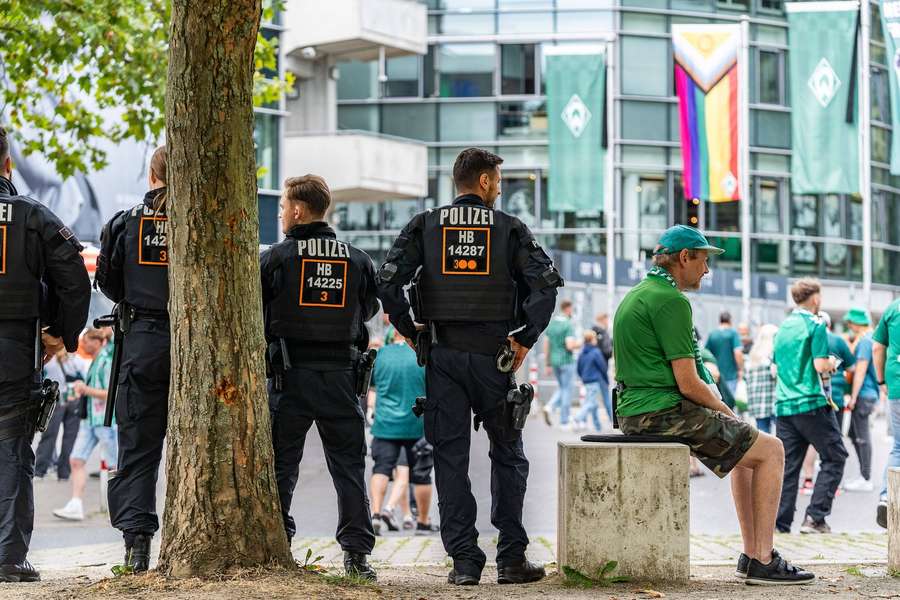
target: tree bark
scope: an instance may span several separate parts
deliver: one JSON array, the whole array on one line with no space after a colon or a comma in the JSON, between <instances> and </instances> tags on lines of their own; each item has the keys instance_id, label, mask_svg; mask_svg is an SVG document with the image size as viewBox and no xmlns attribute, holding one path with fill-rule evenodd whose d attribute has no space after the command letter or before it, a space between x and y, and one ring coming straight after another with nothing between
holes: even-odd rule
<instances>
[{"instance_id":1,"label":"tree bark","mask_svg":"<svg viewBox=\"0 0 900 600\"><path fill-rule=\"evenodd\" d=\"M293 564L282 521L274 473L270 421L265 385L263 324L260 291L256 173L253 137L253 54L261 13L261 0L173 0L166 101L170 239L170 313L172 332L172 369L168 430L167 476L168 484L159 571L177 577L204 575L245 567Z\"/></svg>"}]
</instances>

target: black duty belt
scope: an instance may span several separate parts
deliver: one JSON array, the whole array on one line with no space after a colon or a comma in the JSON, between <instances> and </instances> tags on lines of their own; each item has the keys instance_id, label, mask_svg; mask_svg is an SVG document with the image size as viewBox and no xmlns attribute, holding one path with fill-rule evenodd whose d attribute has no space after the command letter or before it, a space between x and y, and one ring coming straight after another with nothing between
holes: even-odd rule
<instances>
[{"instance_id":1,"label":"black duty belt","mask_svg":"<svg viewBox=\"0 0 900 600\"><path fill-rule=\"evenodd\" d=\"M356 347L340 344L320 344L313 342L300 342L286 339L285 347L289 356L285 364L289 364L294 368L303 367L311 363L324 364L353 365L360 358L360 352Z\"/></svg>"},{"instance_id":2,"label":"black duty belt","mask_svg":"<svg viewBox=\"0 0 900 600\"><path fill-rule=\"evenodd\" d=\"M495 357L506 337L490 336L466 326L462 325L456 325L436 324L438 346L445 346L459 351L485 355Z\"/></svg>"},{"instance_id":3,"label":"black duty belt","mask_svg":"<svg viewBox=\"0 0 900 600\"><path fill-rule=\"evenodd\" d=\"M169 313L165 310L156 310L139 308L135 307L134 312L133 320L160 320L169 321Z\"/></svg>"}]
</instances>

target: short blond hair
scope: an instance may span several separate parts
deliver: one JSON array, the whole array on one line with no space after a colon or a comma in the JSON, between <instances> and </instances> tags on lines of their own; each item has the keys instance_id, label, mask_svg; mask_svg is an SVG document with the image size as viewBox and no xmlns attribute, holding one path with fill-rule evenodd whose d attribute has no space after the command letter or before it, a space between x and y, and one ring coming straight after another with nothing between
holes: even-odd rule
<instances>
[{"instance_id":1,"label":"short blond hair","mask_svg":"<svg viewBox=\"0 0 900 600\"><path fill-rule=\"evenodd\" d=\"M329 187L323 178L317 175L308 174L301 177L295 177L287 178L284 182L284 195L287 200L294 202L305 202L314 216L323 216L331 205L331 195Z\"/></svg>"},{"instance_id":2,"label":"short blond hair","mask_svg":"<svg viewBox=\"0 0 900 600\"><path fill-rule=\"evenodd\" d=\"M819 281L814 278L803 278L795 282L791 288L791 295L793 300L796 304L800 305L806 302L814 295L821 292L821 286Z\"/></svg>"},{"instance_id":3,"label":"short blond hair","mask_svg":"<svg viewBox=\"0 0 900 600\"><path fill-rule=\"evenodd\" d=\"M596 343L597 339L597 335L595 331L591 329L586 329L583 334L583 338L585 342L592 345Z\"/></svg>"}]
</instances>

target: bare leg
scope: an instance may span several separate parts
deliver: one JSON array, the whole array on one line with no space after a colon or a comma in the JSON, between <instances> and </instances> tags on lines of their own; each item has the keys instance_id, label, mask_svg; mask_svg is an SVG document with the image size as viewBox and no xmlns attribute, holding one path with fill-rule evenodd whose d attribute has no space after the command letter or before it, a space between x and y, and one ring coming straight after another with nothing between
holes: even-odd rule
<instances>
[{"instance_id":1,"label":"bare leg","mask_svg":"<svg viewBox=\"0 0 900 600\"><path fill-rule=\"evenodd\" d=\"M382 474L373 474L370 483L370 487L372 514L377 516L381 511L381 506L387 489L389 478Z\"/></svg>"},{"instance_id":2,"label":"bare leg","mask_svg":"<svg viewBox=\"0 0 900 600\"><path fill-rule=\"evenodd\" d=\"M84 460L74 459L70 459L72 487L72 492L73 498L83 498L87 480L87 474Z\"/></svg>"},{"instance_id":3,"label":"bare leg","mask_svg":"<svg viewBox=\"0 0 900 600\"><path fill-rule=\"evenodd\" d=\"M814 477L815 462L818 457L818 454L814 448L810 446L805 457L802 468L802 474L804 478L812 480Z\"/></svg>"},{"instance_id":4,"label":"bare leg","mask_svg":"<svg viewBox=\"0 0 900 600\"><path fill-rule=\"evenodd\" d=\"M386 511L397 507L401 509L403 516L409 515L408 485L409 487L409 470L408 466L396 466L394 473L394 478L390 496L385 508Z\"/></svg>"},{"instance_id":5,"label":"bare leg","mask_svg":"<svg viewBox=\"0 0 900 600\"><path fill-rule=\"evenodd\" d=\"M757 440L739 463L738 466L752 469L751 495L755 550L750 556L765 564L771 562L771 551L773 546L775 522L780 499L784 468L784 452L782 442L776 437L760 432Z\"/></svg>"},{"instance_id":6,"label":"bare leg","mask_svg":"<svg viewBox=\"0 0 900 600\"><path fill-rule=\"evenodd\" d=\"M432 486L429 484L419 484L414 486L414 493L418 510L418 522L425 525L429 524L429 514L432 495Z\"/></svg>"},{"instance_id":7,"label":"bare leg","mask_svg":"<svg viewBox=\"0 0 900 600\"><path fill-rule=\"evenodd\" d=\"M756 551L756 535L754 519L752 496L752 488L754 471L750 468L738 466L731 472L731 489L738 518L743 542L743 553L752 557Z\"/></svg>"}]
</instances>

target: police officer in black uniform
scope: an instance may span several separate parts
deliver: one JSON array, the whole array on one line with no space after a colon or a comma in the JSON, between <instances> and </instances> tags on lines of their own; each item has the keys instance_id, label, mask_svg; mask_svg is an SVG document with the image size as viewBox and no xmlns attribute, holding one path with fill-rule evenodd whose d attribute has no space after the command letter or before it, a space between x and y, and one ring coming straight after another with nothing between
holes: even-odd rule
<instances>
[{"instance_id":1,"label":"police officer in black uniform","mask_svg":"<svg viewBox=\"0 0 900 600\"><path fill-rule=\"evenodd\" d=\"M87 318L90 300L90 280L79 252L83 248L74 236L49 209L32 199L19 195L11 181L12 169L7 132L0 127L0 582L40 581L39 574L26 559L33 527L34 508L32 480L34 472L34 455L31 448L40 404L40 378L42 365L64 346L69 352L77 349L79 335Z\"/></svg>"},{"instance_id":2,"label":"police officer in black uniform","mask_svg":"<svg viewBox=\"0 0 900 600\"><path fill-rule=\"evenodd\" d=\"M125 564L135 572L147 571L149 564L151 539L160 526L156 510L156 486L166 430L170 366L170 329L168 311L168 270L166 168L166 150L164 145L156 150L151 159L149 178L150 189L145 195L143 202L128 210L118 212L105 226L101 235L101 247L95 279L102 292L118 305L119 329L122 334L120 359L115 402L115 420L118 430L119 453L117 470L110 475L108 498L112 526L123 532L125 547Z\"/></svg>"},{"instance_id":3,"label":"police officer in black uniform","mask_svg":"<svg viewBox=\"0 0 900 600\"><path fill-rule=\"evenodd\" d=\"M492 207L500 193L500 157L481 149L469 148L458 156L452 174L459 195L451 205L429 210L414 217L397 238L377 276L380 299L394 326L407 339L418 339L416 352L423 353L426 342L432 344L426 365L425 437L433 447L443 544L454 563L448 582L460 585L478 584L486 557L477 544L476 507L468 476L472 411L483 424L491 443L491 521L499 530L497 558L499 583L528 583L545 577L544 568L529 562L525 555L528 539L521 520L529 464L523 452L521 432L513 426L504 407L512 378L498 369L498 350L507 345L515 357L513 367L517 369L551 318L561 278L527 227L518 219ZM416 276L417 320L429 324L425 332L413 320L404 287Z\"/></svg>"},{"instance_id":4,"label":"police officer in black uniform","mask_svg":"<svg viewBox=\"0 0 900 600\"><path fill-rule=\"evenodd\" d=\"M270 368L269 393L276 476L285 528L289 539L297 532L290 510L307 433L314 421L322 440L327 463L338 497L338 524L336 536L344 552L346 573L374 581L376 574L366 561L375 542L364 478L366 447L364 428L365 418L358 399L357 381L359 358L369 342L365 325L379 310L374 279L374 265L367 254L336 238L334 231L323 220L331 201L329 188L321 177L310 175L285 180L281 216L286 239L261 254L262 294Z\"/></svg>"}]
</instances>

